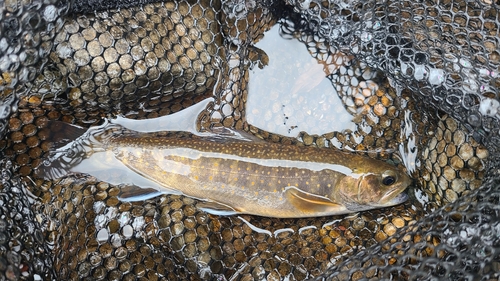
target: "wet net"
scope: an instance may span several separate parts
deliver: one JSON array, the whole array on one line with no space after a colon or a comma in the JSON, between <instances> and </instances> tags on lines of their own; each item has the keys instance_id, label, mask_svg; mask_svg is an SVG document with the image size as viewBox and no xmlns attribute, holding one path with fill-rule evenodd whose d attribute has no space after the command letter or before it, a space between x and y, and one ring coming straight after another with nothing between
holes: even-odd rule
<instances>
[{"instance_id":1,"label":"wet net","mask_svg":"<svg viewBox=\"0 0 500 281\"><path fill-rule=\"evenodd\" d=\"M218 1L214 0L149 2L143 1L67 1L0 1L0 147L2 151L0 197L0 277L4 280L302 280L306 279L329 280L498 280L500 269L499 151L500 137L500 64L499 3L487 0L399 1ZM120 114L131 119L150 119L178 112L213 96L213 100L198 117L198 129L211 129L222 126L247 131L270 142L356 150L405 167L415 180L414 200L396 207L330 218L298 219L278 219L249 216L213 216L196 209L196 200L176 195L164 195L139 202L124 202L117 199L124 187L85 175L70 176L54 182L33 177L33 169L42 163L58 130L48 126L53 119L88 127ZM321 65L344 108L357 119L357 126L350 130L284 136L246 122L254 111L270 125L280 114L291 132L316 111L320 117L338 109L329 106L330 99L309 113L299 106L305 103L293 90L283 97L272 91L258 103L259 107L250 109L251 75L260 68L272 68L273 59L256 46L277 23L281 37L300 42ZM283 62L295 59L279 44ZM393 150L408 157L398 158L384 152ZM307 83L316 83L313 76L303 76ZM121 178L119 172L111 172L109 178ZM285 76L295 75L284 67ZM301 116L293 125L291 116ZM272 84L287 84L277 79Z\"/></svg>"}]
</instances>

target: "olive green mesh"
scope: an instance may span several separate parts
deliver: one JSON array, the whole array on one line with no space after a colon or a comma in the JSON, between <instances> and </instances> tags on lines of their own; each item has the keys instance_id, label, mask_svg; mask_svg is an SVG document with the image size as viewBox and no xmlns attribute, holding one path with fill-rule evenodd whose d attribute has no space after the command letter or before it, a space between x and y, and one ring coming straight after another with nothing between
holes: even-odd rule
<instances>
[{"instance_id":1,"label":"olive green mesh","mask_svg":"<svg viewBox=\"0 0 500 281\"><path fill-rule=\"evenodd\" d=\"M329 1L309 0L239 1L194 0L154 2L150 1L63 1L0 1L0 139L2 182L0 186L0 280L301 280L315 278L322 280L498 280L500 270L499 183L500 107L499 3L490 0L452 1ZM117 199L126 186L110 184L85 175L71 175L55 182L35 178L33 171L52 148L50 120L59 120L88 127L118 115L133 119L149 119L175 113L209 97L215 98L198 117L198 129L211 129L221 126L244 130L271 142L355 150L405 167L417 184L410 192L414 198L399 206L344 216L304 219L280 219L249 216L212 216L198 209L194 199L173 195L163 195L140 202L125 202ZM283 38L299 41L321 65L346 110L356 119L355 129L317 134L302 132L296 137L278 135L247 122L250 77L255 69L270 67L266 53L255 46L276 23ZM281 115L307 117L299 106L308 101L268 93L257 116L273 121ZM283 46L281 62L294 60ZM275 70L292 76L288 68ZM400 151L402 160L389 151ZM111 169L109 177L120 177ZM264 110L268 105L280 110ZM326 103L326 110L337 110Z\"/></svg>"}]
</instances>

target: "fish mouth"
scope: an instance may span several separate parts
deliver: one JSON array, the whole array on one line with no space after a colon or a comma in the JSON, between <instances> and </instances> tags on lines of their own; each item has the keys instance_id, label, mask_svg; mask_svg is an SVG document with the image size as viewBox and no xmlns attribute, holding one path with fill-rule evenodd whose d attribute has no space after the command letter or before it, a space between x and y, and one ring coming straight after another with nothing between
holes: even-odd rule
<instances>
[{"instance_id":1,"label":"fish mouth","mask_svg":"<svg viewBox=\"0 0 500 281\"><path fill-rule=\"evenodd\" d=\"M378 203L366 204L360 204L353 202L344 202L344 204L348 210L352 212L356 212L368 210L378 208L388 207L400 204L408 200L408 195L399 189L395 189L384 196ZM397 192L402 192L398 194L397 194ZM391 198L391 196L395 196Z\"/></svg>"},{"instance_id":2,"label":"fish mouth","mask_svg":"<svg viewBox=\"0 0 500 281\"><path fill-rule=\"evenodd\" d=\"M404 191L405 190L400 188L396 188L384 195L378 202L379 205L384 206L391 206L400 204L408 200L408 195L402 191Z\"/></svg>"},{"instance_id":3,"label":"fish mouth","mask_svg":"<svg viewBox=\"0 0 500 281\"><path fill-rule=\"evenodd\" d=\"M391 206L400 204L408 200L409 196L406 193L402 192L390 200L384 203L385 206Z\"/></svg>"}]
</instances>

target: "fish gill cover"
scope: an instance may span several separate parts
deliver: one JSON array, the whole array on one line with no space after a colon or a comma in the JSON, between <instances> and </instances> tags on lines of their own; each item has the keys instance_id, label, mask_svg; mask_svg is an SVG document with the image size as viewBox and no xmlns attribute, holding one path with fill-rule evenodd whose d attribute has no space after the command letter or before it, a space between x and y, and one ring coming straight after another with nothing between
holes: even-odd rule
<instances>
[{"instance_id":1,"label":"fish gill cover","mask_svg":"<svg viewBox=\"0 0 500 281\"><path fill-rule=\"evenodd\" d=\"M142 1L76 1L31 1L0 1L0 108L3 158L2 165L0 240L0 275L5 280L57 279L158 280L212 279L269 280L285 279L354 280L397 279L420 280L496 280L500 271L499 164L500 124L499 79L499 2L487 0L459 1L289 1L182 1L147 4ZM284 35L302 41L318 61L338 63L327 76L334 83L351 81L351 86L337 86L337 92L346 106L361 119L359 132L299 136L303 144L357 149L390 148L415 157L402 159L418 183L417 198L428 207L419 209L415 203L343 217L287 220L252 217L216 217L199 211L194 200L180 196L164 196L138 203L118 201L120 188L82 175L53 182L29 177L46 152L50 150L48 120L60 120L88 127L118 113L133 119L153 118L177 112L215 93L217 98L199 118L200 129L219 125L249 131L270 141L296 144L298 140L270 134L245 122L245 104L250 67L265 66L267 57L252 46L278 20ZM376 89L353 83L355 75L367 85L376 79L367 74L367 68L387 76ZM377 157L387 159L391 156L378 152ZM403 149L395 143L408 143ZM411 123L415 129L405 130Z\"/></svg>"}]
</instances>

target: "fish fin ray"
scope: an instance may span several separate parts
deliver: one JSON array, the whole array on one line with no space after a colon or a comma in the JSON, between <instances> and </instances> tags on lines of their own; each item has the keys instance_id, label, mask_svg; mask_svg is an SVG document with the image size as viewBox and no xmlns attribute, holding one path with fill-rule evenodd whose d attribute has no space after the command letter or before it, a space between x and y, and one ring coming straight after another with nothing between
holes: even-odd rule
<instances>
[{"instance_id":1,"label":"fish fin ray","mask_svg":"<svg viewBox=\"0 0 500 281\"><path fill-rule=\"evenodd\" d=\"M49 121L47 125L49 132L48 136L46 140L49 144L49 152L43 157L43 161L34 169L34 176L48 180L55 180L71 173L71 169L82 161L86 157L86 152L77 144L79 139L84 138L87 131L86 128L81 127L60 121Z\"/></svg>"},{"instance_id":2,"label":"fish fin ray","mask_svg":"<svg viewBox=\"0 0 500 281\"><path fill-rule=\"evenodd\" d=\"M46 140L46 141L50 143L51 147L56 149L64 146L68 144L82 136L88 129L75 125L71 124L61 121L56 121L54 120L47 123L47 127L50 132Z\"/></svg>"},{"instance_id":3,"label":"fish fin ray","mask_svg":"<svg viewBox=\"0 0 500 281\"><path fill-rule=\"evenodd\" d=\"M323 213L328 212L332 213L338 212L339 214L346 211L346 207L344 205L336 203L325 197L305 192L299 189L294 187L290 187L285 190L285 196L289 202L297 208L305 212L312 212L310 213L319 212Z\"/></svg>"},{"instance_id":4,"label":"fish fin ray","mask_svg":"<svg viewBox=\"0 0 500 281\"><path fill-rule=\"evenodd\" d=\"M222 216L228 216L242 213L241 210L236 209L228 205L221 203L213 201L201 201L196 204L197 208L210 214Z\"/></svg>"},{"instance_id":5,"label":"fish fin ray","mask_svg":"<svg viewBox=\"0 0 500 281\"><path fill-rule=\"evenodd\" d=\"M142 201L156 197L162 194L164 194L163 193L153 188L146 188L140 187L136 185L122 185L120 188L120 192L118 196L119 199L123 201L133 202L138 201Z\"/></svg>"},{"instance_id":6,"label":"fish fin ray","mask_svg":"<svg viewBox=\"0 0 500 281\"><path fill-rule=\"evenodd\" d=\"M69 174L71 168L69 164L65 161L59 159L59 157L52 160L47 159L41 163L38 167L35 167L34 172L34 176L38 178L42 178L46 180L53 180L64 177Z\"/></svg>"}]
</instances>

